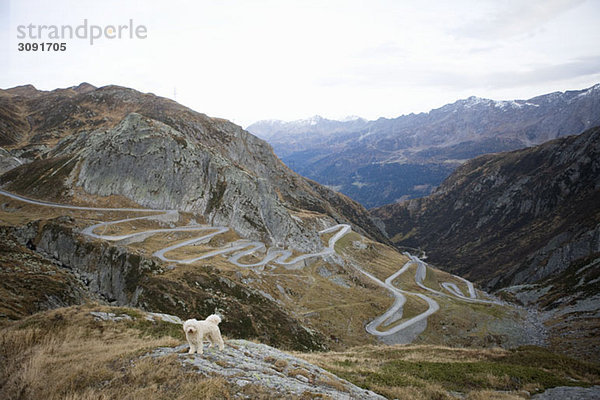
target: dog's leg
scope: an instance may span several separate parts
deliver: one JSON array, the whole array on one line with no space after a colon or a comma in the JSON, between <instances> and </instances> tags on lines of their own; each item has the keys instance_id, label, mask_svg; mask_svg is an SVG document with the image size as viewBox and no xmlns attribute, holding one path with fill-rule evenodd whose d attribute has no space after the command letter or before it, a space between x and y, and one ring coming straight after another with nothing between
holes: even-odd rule
<instances>
[{"instance_id":1,"label":"dog's leg","mask_svg":"<svg viewBox=\"0 0 600 400\"><path fill-rule=\"evenodd\" d=\"M218 342L219 350L222 351L224 350L224 342L221 336L219 334L218 338Z\"/></svg>"},{"instance_id":2,"label":"dog's leg","mask_svg":"<svg viewBox=\"0 0 600 400\"><path fill-rule=\"evenodd\" d=\"M218 344L219 350L223 351L224 349L224 344L220 331L217 330L217 331L211 334L211 341L213 345L213 347L216 347Z\"/></svg>"},{"instance_id":3,"label":"dog's leg","mask_svg":"<svg viewBox=\"0 0 600 400\"><path fill-rule=\"evenodd\" d=\"M209 349L214 348L215 346L214 334L211 332L207 332L207 336L206 336L209 342Z\"/></svg>"},{"instance_id":4,"label":"dog's leg","mask_svg":"<svg viewBox=\"0 0 600 400\"><path fill-rule=\"evenodd\" d=\"M203 353L203 343L204 339L203 336L199 336L197 346L197 353L202 355Z\"/></svg>"},{"instance_id":5,"label":"dog's leg","mask_svg":"<svg viewBox=\"0 0 600 400\"><path fill-rule=\"evenodd\" d=\"M189 341L190 348L188 352L190 354L192 354L196 352L196 347L192 341Z\"/></svg>"}]
</instances>

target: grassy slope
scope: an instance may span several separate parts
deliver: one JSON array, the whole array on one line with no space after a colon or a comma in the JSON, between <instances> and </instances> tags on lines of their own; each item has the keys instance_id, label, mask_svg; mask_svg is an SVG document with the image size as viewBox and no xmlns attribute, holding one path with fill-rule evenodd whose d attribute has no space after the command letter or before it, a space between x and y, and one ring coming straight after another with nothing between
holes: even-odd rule
<instances>
[{"instance_id":1,"label":"grassy slope","mask_svg":"<svg viewBox=\"0 0 600 400\"><path fill-rule=\"evenodd\" d=\"M230 399L239 390L258 398L276 398L261 388L251 385L246 389L234 388L219 377L204 377L191 371L185 371L173 356L157 359L139 358L151 349L161 346L172 346L184 342L183 334L179 326L163 322L153 323L142 319L116 323L96 320L88 313L93 310L128 314L135 317L138 313L135 309L113 308L97 306L77 306L36 314L16 322L5 323L0 332L0 357L3 361L0 366L0 398L11 399L170 399L192 399L203 398Z\"/></svg>"},{"instance_id":2,"label":"grassy slope","mask_svg":"<svg viewBox=\"0 0 600 400\"><path fill-rule=\"evenodd\" d=\"M547 388L558 386L588 386L600 383L600 365L578 360L555 354L538 347L528 346L512 350L494 349L473 349L415 345L401 346L397 345L386 347L364 346L337 352L305 354L304 358L358 385L378 392L389 398L432 399L450 399L449 391L460 392L467 395L467 399L510 399L529 398L529 393L540 392Z\"/></svg>"},{"instance_id":3,"label":"grassy slope","mask_svg":"<svg viewBox=\"0 0 600 400\"><path fill-rule=\"evenodd\" d=\"M0 330L0 398L23 399L183 399L204 398L227 399L240 392L255 399L277 399L279 395L254 384L242 388L235 387L216 376L205 377L185 368L173 356L156 359L142 358L144 354L157 347L178 345L185 341L180 326L162 322L151 322L144 319L136 308L108 307L91 304L41 312L17 321L2 323ZM527 398L525 391L534 393L556 385L586 386L600 383L600 366L554 354L540 348L526 347L511 351L499 349L463 349L429 345L385 346L368 345L335 352L295 354L358 385L378 392L389 398L432 399L450 399L448 391L458 391L466 394L468 399L506 399ZM96 320L89 311L100 311L129 315L133 320L116 322Z\"/></svg>"}]
</instances>

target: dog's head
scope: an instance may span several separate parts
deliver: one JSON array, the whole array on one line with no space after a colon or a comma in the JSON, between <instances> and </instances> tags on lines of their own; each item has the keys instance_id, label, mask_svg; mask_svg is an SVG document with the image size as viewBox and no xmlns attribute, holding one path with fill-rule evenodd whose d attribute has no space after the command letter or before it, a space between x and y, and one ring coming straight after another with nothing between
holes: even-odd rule
<instances>
[{"instance_id":1,"label":"dog's head","mask_svg":"<svg viewBox=\"0 0 600 400\"><path fill-rule=\"evenodd\" d=\"M193 334L197 332L197 328L196 325L198 321L194 319L186 320L183 326L183 329L186 334Z\"/></svg>"}]
</instances>

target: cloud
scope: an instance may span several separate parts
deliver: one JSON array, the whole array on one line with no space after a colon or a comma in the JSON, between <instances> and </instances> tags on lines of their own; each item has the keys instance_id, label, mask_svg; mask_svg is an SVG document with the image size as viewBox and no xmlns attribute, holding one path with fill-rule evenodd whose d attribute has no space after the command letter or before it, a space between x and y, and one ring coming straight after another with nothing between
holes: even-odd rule
<instances>
[{"instance_id":1,"label":"cloud","mask_svg":"<svg viewBox=\"0 0 600 400\"><path fill-rule=\"evenodd\" d=\"M585 0L530 0L526 1L514 0L506 2L495 2L494 5L503 4L502 8L497 8L452 30L448 33L457 37L465 37L482 40L499 40L524 35L535 35L536 30L551 20L582 4Z\"/></svg>"},{"instance_id":2,"label":"cloud","mask_svg":"<svg viewBox=\"0 0 600 400\"><path fill-rule=\"evenodd\" d=\"M559 81L592 75L600 73L600 55L587 57L577 59L561 64L543 66L526 71L518 72L504 72L491 74L485 78L483 82L488 86L503 87L514 87L529 84L534 84Z\"/></svg>"},{"instance_id":3,"label":"cloud","mask_svg":"<svg viewBox=\"0 0 600 400\"><path fill-rule=\"evenodd\" d=\"M427 82L431 85L438 85L447 87L464 89L487 88L501 89L552 83L577 78L600 74L600 55L575 59L564 63L549 65L537 66L533 66L526 70L514 71L507 71L483 73L471 72L467 74L447 73L439 72L431 74L437 77Z\"/></svg>"},{"instance_id":4,"label":"cloud","mask_svg":"<svg viewBox=\"0 0 600 400\"><path fill-rule=\"evenodd\" d=\"M570 79L600 74L600 55L578 58L563 63L548 65L534 65L518 70L487 71L467 70L463 71L451 70L440 70L435 65L427 66L407 66L388 64L382 64L363 66L348 70L343 73L321 79L318 83L324 86L350 86L361 87L365 86L384 87L435 87L465 90L483 88L503 89L547 83L557 82Z\"/></svg>"}]
</instances>

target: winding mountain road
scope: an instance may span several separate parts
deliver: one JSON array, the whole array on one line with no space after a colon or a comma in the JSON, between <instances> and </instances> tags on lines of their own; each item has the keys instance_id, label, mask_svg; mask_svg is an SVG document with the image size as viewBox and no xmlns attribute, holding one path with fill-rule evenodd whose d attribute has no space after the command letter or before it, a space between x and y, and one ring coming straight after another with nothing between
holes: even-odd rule
<instances>
[{"instance_id":1,"label":"winding mountain road","mask_svg":"<svg viewBox=\"0 0 600 400\"><path fill-rule=\"evenodd\" d=\"M145 220L160 220L173 222L178 220L178 210L160 210L137 208L109 208L74 206L30 199L0 189L0 194L19 201L40 206L74 210L152 213L151 215L97 223L83 229L82 234L92 238L110 241L120 241L135 238L146 238L159 233L186 232L197 232L201 234L192 238L163 248L152 254L165 262L188 264L220 255L229 254L228 261L240 268L252 268L263 267L268 263L274 263L287 267L295 265L309 258L331 255L335 253L335 243L352 230L348 224L338 224L319 231L320 235L336 232L328 241L328 246L318 252L299 255L292 258L292 251L266 247L264 243L258 241L240 240L230 243L222 247L191 258L184 259L170 258L167 253L183 247L208 241L213 237L227 232L230 228L223 226L214 226L195 224L185 226L147 230L133 233L110 235L96 233L99 229L127 222ZM467 286L468 298L454 282L444 282L440 284L448 293L443 292L427 287L424 283L427 272L427 264L417 257L408 253L403 253L410 258L399 270L383 281L354 264L354 268L381 287L390 291L395 298L394 304L384 313L367 324L365 328L368 333L380 337L392 335L402 331L427 318L439 310L440 306L436 301L425 294L403 290L396 287L393 282L413 265L417 266L414 279L416 284L424 290L439 296L453 298L469 302L491 304L502 304L496 301L479 299L472 283L458 276L452 276ZM382 325L392 325L401 319L407 295L420 298L428 304L427 310L385 330L379 330ZM262 260L249 264L241 263L240 258L267 250Z\"/></svg>"},{"instance_id":2,"label":"winding mountain road","mask_svg":"<svg viewBox=\"0 0 600 400\"><path fill-rule=\"evenodd\" d=\"M395 302L386 312L369 323L365 328L368 333L377 336L387 336L392 335L409 327L426 318L439 310L439 304L434 300L422 294L407 291L396 288L393 284L393 281L407 270L414 262L409 261L398 271L389 277L383 282L369 273L359 268L359 271L381 286L389 290L395 296ZM396 325L384 332L377 329L388 320L391 324L400 318L395 317L398 312L401 315L403 307L406 301L406 295L415 295L428 303L428 310L401 323ZM389 321L392 317L395 321Z\"/></svg>"},{"instance_id":3,"label":"winding mountain road","mask_svg":"<svg viewBox=\"0 0 600 400\"><path fill-rule=\"evenodd\" d=\"M65 209L91 211L134 212L153 213L151 215L98 223L83 229L81 233L92 238L110 241L119 241L142 237L146 238L159 233L186 232L209 232L158 250L153 255L166 262L172 262L182 264L187 264L224 254L232 254L227 260L237 266L243 268L261 267L270 262L288 267L295 265L309 258L326 256L335 253L335 243L350 231L351 227L346 224L338 224L320 231L319 235L336 232L328 241L328 246L319 252L304 254L291 258L292 252L288 250L269 248L264 258L256 263L246 264L238 261L243 257L266 249L265 243L257 241L239 240L223 247L192 258L184 259L169 258L166 254L179 248L207 241L215 236L229 231L229 227L195 224L171 228L164 228L119 235L107 235L95 233L98 229L127 222L145 220L178 220L178 210L160 210L137 208L107 208L75 206L36 200L5 191L0 189L0 194L13 199L27 203L40 206Z\"/></svg>"},{"instance_id":4,"label":"winding mountain road","mask_svg":"<svg viewBox=\"0 0 600 400\"><path fill-rule=\"evenodd\" d=\"M416 284L423 289L441 296L453 298L470 302L488 304L502 304L499 302L490 300L478 299L475 289L472 283L463 278L453 275L453 277L464 282L469 293L469 297L466 297L461 290L455 283L449 282L444 282L440 285L450 293L450 295L433 289L428 287L423 283L426 277L427 269L427 264L417 257L407 253L403 253L410 258L408 262L404 264L402 268L390 276L383 282L371 274L356 266L354 267L377 284L389 290L395 296L395 302L386 312L369 323L366 327L367 332L373 335L382 337L392 335L404 330L425 319L439 310L440 306L436 301L424 294L402 290L393 285L394 280L404 273L413 265L417 266L414 279ZM428 305L428 309L424 312L402 322L386 330L378 330L383 325L391 325L401 318L403 307L406 301L406 295L411 295L419 298L425 301Z\"/></svg>"}]
</instances>

